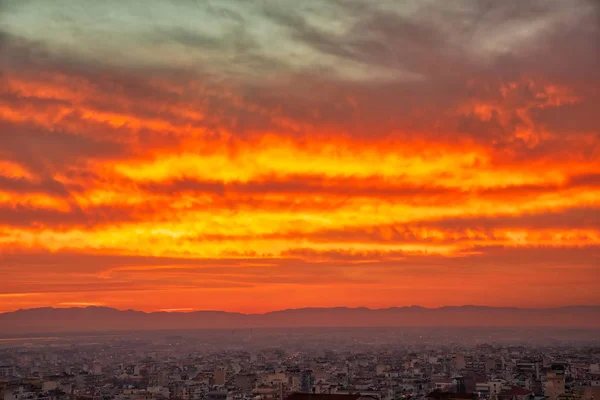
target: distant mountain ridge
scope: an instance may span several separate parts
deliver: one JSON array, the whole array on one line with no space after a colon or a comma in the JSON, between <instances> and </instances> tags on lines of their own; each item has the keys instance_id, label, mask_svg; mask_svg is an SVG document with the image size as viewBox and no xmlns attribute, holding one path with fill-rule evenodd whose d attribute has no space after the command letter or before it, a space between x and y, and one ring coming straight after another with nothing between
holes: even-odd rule
<instances>
[{"instance_id":1,"label":"distant mountain ridge","mask_svg":"<svg viewBox=\"0 0 600 400\"><path fill-rule=\"evenodd\" d=\"M339 307L333 308L306 308L275 311L262 314L248 314L220 311L162 312L148 312L92 306L83 308L54 308L50 307L19 310L0 314L0 334L87 332L134 330L183 329L220 329L282 327L375 327L379 326L412 327L473 327L506 326L536 327L545 326L582 328L600 328L600 306L574 306L538 309L528 308L473 306L468 305L430 308L416 306L373 309L364 307L354 308Z\"/></svg>"}]
</instances>

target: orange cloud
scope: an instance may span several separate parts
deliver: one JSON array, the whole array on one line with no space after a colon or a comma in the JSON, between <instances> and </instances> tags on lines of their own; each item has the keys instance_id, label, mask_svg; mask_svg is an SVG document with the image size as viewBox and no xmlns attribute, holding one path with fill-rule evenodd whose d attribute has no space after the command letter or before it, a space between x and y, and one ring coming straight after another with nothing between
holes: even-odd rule
<instances>
[{"instance_id":1,"label":"orange cloud","mask_svg":"<svg viewBox=\"0 0 600 400\"><path fill-rule=\"evenodd\" d=\"M123 59L96 62L81 43L61 52L58 32L37 40L9 23L4 54L0 58L4 74L0 87L0 273L5 278L0 293L0 310L49 305L66 306L92 304L163 311L206 309L258 311L305 306L368 306L473 304L539 306L557 305L553 292L563 288L562 304L599 304L600 190L600 146L597 110L600 76L586 44L596 28L568 30L572 43L560 36L531 34L531 48L525 52L499 21L488 21L499 36L493 40L482 33L469 47L457 48L461 33L441 32L416 13L410 23L377 23L385 13L368 5L363 16L352 16L374 44L318 30L280 37L304 57L257 54L235 66L210 62L169 48L174 66L164 66L146 52L123 54ZM586 27L587 7L580 3L573 17ZM112 43L96 44L98 55L117 52ZM408 50L410 57L395 53L395 46ZM565 10L551 9L557 22ZM276 26L285 16L271 15ZM580 60L565 65L561 58Z\"/></svg>"}]
</instances>

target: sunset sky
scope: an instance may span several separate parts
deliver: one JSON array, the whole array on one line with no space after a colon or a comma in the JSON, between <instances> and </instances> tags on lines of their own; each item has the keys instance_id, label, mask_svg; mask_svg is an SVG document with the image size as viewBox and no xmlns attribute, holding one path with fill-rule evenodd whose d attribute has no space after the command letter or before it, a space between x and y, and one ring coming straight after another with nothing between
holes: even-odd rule
<instances>
[{"instance_id":1,"label":"sunset sky","mask_svg":"<svg viewBox=\"0 0 600 400\"><path fill-rule=\"evenodd\" d=\"M0 2L0 312L32 307L101 305L141 310L200 309L258 312L290 308L342 306L357 307L476 305L534 307L600 304L600 17L598 3L590 0L410 1L325 0L202 1L130 0L83 1L7 0Z\"/></svg>"}]
</instances>

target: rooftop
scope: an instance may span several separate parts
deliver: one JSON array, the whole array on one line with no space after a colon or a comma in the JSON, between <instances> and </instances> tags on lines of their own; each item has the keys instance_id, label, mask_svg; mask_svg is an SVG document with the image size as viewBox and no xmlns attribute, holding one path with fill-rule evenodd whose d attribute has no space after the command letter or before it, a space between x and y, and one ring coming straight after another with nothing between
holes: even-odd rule
<instances>
[{"instance_id":1,"label":"rooftop","mask_svg":"<svg viewBox=\"0 0 600 400\"><path fill-rule=\"evenodd\" d=\"M324 394L302 393L293 393L286 398L286 400L356 400L361 396L359 393L355 394Z\"/></svg>"}]
</instances>

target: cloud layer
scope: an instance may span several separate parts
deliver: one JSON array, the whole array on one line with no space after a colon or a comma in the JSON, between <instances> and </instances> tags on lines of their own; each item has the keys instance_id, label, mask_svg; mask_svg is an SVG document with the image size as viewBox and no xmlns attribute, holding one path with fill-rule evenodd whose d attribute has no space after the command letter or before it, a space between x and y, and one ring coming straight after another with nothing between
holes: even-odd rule
<instances>
[{"instance_id":1,"label":"cloud layer","mask_svg":"<svg viewBox=\"0 0 600 400\"><path fill-rule=\"evenodd\" d=\"M594 1L386 2L340 1L283 2L109 1L75 4L70 1L14 1L0 2L0 275L0 311L33 306L89 303L148 310L182 308L257 311L306 306L366 306L478 304L536 306L599 304L600 208L600 37L599 10Z\"/></svg>"}]
</instances>

